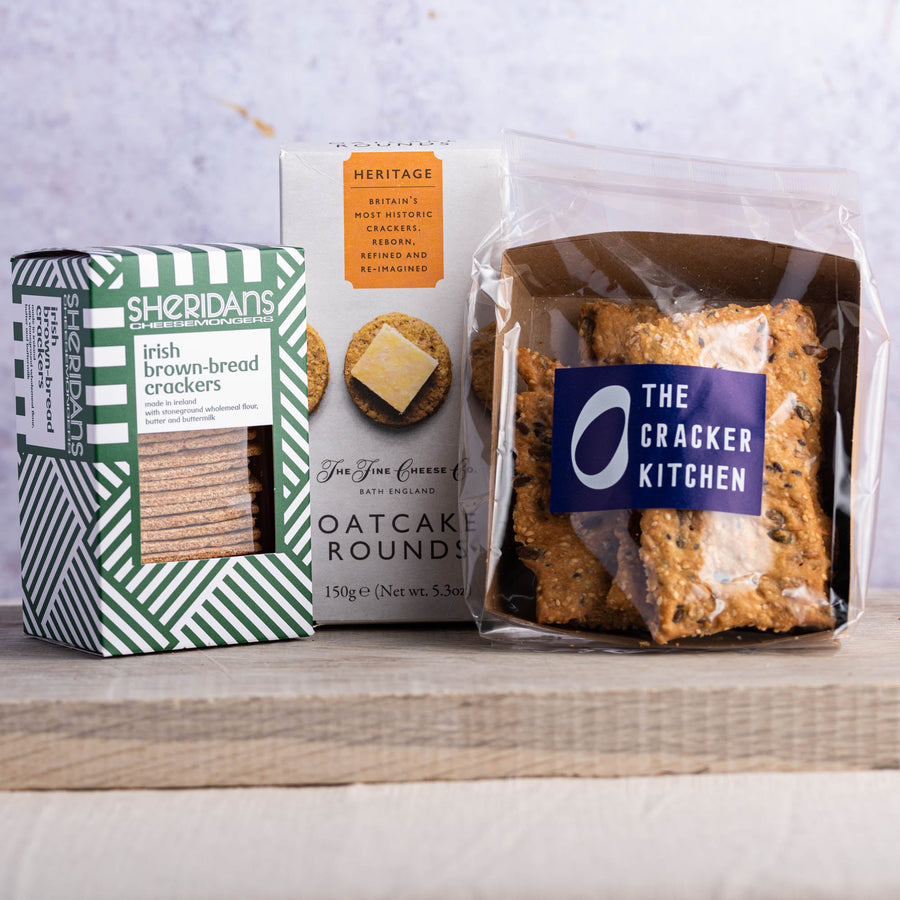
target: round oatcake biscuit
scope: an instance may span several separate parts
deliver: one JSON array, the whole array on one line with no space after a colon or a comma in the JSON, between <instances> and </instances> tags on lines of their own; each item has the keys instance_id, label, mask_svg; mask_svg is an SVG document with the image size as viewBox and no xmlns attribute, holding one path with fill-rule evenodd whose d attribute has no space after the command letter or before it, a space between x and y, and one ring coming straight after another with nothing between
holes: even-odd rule
<instances>
[{"instance_id":1,"label":"round oatcake biscuit","mask_svg":"<svg viewBox=\"0 0 900 900\"><path fill-rule=\"evenodd\" d=\"M491 323L478 331L470 343L471 382L472 392L490 412L492 405L494 382L494 366L495 350L497 334L496 323Z\"/></svg>"},{"instance_id":2,"label":"round oatcake biscuit","mask_svg":"<svg viewBox=\"0 0 900 900\"><path fill-rule=\"evenodd\" d=\"M452 364L449 350L437 330L427 322L407 314L393 312L376 317L367 323L354 334L346 353L344 365L344 377L349 394L359 409L368 417L379 423L396 427L408 426L429 417L438 410L446 398L452 382ZM399 412L379 396L351 375L351 371L384 325L389 325L437 362L436 367L402 413Z\"/></svg>"},{"instance_id":3,"label":"round oatcake biscuit","mask_svg":"<svg viewBox=\"0 0 900 900\"><path fill-rule=\"evenodd\" d=\"M324 342L316 330L307 324L307 365L309 414L313 414L324 396L329 380L329 362Z\"/></svg>"}]
</instances>

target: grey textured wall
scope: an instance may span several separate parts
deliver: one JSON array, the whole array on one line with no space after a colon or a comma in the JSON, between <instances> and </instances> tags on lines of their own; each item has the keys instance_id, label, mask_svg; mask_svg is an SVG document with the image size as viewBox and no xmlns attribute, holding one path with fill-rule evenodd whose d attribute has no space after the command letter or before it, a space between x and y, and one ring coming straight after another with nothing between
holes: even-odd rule
<instances>
[{"instance_id":1,"label":"grey textured wall","mask_svg":"<svg viewBox=\"0 0 900 900\"><path fill-rule=\"evenodd\" d=\"M893 332L900 323L896 285L900 278L900 15L893 0L793 0L663 2L440 0L417 2L193 0L109 3L104 0L0 2L2 165L0 169L0 247L4 255L47 246L222 240L277 241L278 237L277 154L280 143L297 140L456 138L491 137L504 126L587 142L740 160L852 168L860 172L868 251ZM0 596L18 592L11 336L7 302L0 323L0 376L5 396L0 411ZM893 502L900 480L900 384L895 376L890 390L883 490L873 583L900 586L900 511ZM0 291L9 296L9 266L0 267Z\"/></svg>"}]
</instances>

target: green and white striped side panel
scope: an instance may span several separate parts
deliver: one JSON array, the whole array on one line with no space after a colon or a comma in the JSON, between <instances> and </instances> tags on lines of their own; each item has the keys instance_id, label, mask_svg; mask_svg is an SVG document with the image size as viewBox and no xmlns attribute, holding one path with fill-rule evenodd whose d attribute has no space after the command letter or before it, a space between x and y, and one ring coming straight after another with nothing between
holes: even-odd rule
<instances>
[{"instance_id":1,"label":"green and white striped side panel","mask_svg":"<svg viewBox=\"0 0 900 900\"><path fill-rule=\"evenodd\" d=\"M93 466L87 463L29 453L19 459L20 524L22 545L22 583L26 601L23 605L25 629L29 633L90 651L100 652L102 627L99 606L99 573L97 567L98 535L97 525L98 487Z\"/></svg>"},{"instance_id":2,"label":"green and white striped side panel","mask_svg":"<svg viewBox=\"0 0 900 900\"><path fill-rule=\"evenodd\" d=\"M48 265L27 266L27 273L52 287L51 279L74 278L73 287L93 287L106 301L85 311L85 363L94 373L96 383L85 392L95 420L87 426L87 439L98 459L91 464L30 454L20 459L20 494L23 506L23 580L27 595L44 599L26 613L27 631L109 656L290 638L312 633L312 606L309 477L309 439L307 423L305 273L302 254L290 248L277 248L277 303L279 336L275 463L281 470L281 495L276 506L281 515L282 553L143 565L138 560L137 476L126 459L116 459L117 449L131 442L127 412L133 402L126 346L95 337L124 327L124 307L110 299L126 284L125 261L136 256L140 288L164 285L194 286L198 255L205 261L198 269L215 285L241 278L247 284L263 280L261 248L249 245L194 245L159 248L130 247L96 248L86 259L42 261ZM39 505L30 489L40 469L45 487ZM42 525L49 517L55 522L80 525L48 531ZM64 262L74 271L61 277ZM234 272L235 258L240 258L240 274ZM25 359L20 343L15 359ZM73 502L73 484L81 489Z\"/></svg>"},{"instance_id":3,"label":"green and white striped side panel","mask_svg":"<svg viewBox=\"0 0 900 900\"><path fill-rule=\"evenodd\" d=\"M100 652L102 627L99 604L98 537L97 518L101 485L96 469L90 462L34 453L18 453L19 508L24 622L27 633L94 652ZM86 291L89 285L84 256L18 259L13 266L13 285L38 293L68 290ZM20 435L26 433L24 418L26 383L22 304L13 304L13 321L17 430Z\"/></svg>"},{"instance_id":4,"label":"green and white striped side panel","mask_svg":"<svg viewBox=\"0 0 900 900\"><path fill-rule=\"evenodd\" d=\"M303 560L308 571L311 561L311 535L307 369L306 365L307 345L305 287L305 266L303 256L292 248L282 248L277 251L279 305L279 407L281 412L280 455L282 479L284 539L294 555Z\"/></svg>"},{"instance_id":5,"label":"green and white striped side panel","mask_svg":"<svg viewBox=\"0 0 900 900\"><path fill-rule=\"evenodd\" d=\"M85 270L85 256L68 255L64 256L25 258L15 260L12 271L12 284L24 287L59 289L87 289L88 282Z\"/></svg>"}]
</instances>

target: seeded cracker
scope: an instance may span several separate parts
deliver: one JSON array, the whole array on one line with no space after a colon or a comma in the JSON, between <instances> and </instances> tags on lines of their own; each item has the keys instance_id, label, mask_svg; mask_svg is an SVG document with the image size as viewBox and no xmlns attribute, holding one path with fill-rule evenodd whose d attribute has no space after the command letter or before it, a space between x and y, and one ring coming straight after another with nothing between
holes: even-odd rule
<instances>
[{"instance_id":1,"label":"seeded cracker","mask_svg":"<svg viewBox=\"0 0 900 900\"><path fill-rule=\"evenodd\" d=\"M738 371L765 373L767 381L763 515L756 517L706 511L646 510L641 517L641 558L646 570L650 605L646 615L655 640L662 643L688 636L711 634L734 628L752 628L782 632L797 627L823 630L834 626L827 589L829 522L818 501L816 477L819 465L821 396L819 365L824 355L811 314L797 302L789 299L770 306L741 307L733 305L636 325L627 342L627 362L717 366Z\"/></svg>"},{"instance_id":2,"label":"seeded cracker","mask_svg":"<svg viewBox=\"0 0 900 900\"><path fill-rule=\"evenodd\" d=\"M599 300L584 305L580 310L578 330L584 349L588 356L602 365L619 365L625 363L627 350L625 342L635 325L643 323L655 323L662 315L656 306L637 304L628 304Z\"/></svg>"},{"instance_id":3,"label":"seeded cracker","mask_svg":"<svg viewBox=\"0 0 900 900\"><path fill-rule=\"evenodd\" d=\"M646 592L646 578L638 551L640 540L640 514L630 510L617 510L591 513L572 513L572 519L577 533L595 553L612 553L612 562L606 563L614 574L614 581L610 588L608 601L611 605L623 607L629 604L641 609ZM657 322L662 315L656 306L636 303L629 304L600 300L583 305L580 311L578 328L584 356L602 365L620 365L626 362L626 341L636 324Z\"/></svg>"},{"instance_id":4,"label":"seeded cracker","mask_svg":"<svg viewBox=\"0 0 900 900\"><path fill-rule=\"evenodd\" d=\"M609 572L577 536L568 515L556 515L549 512L553 391L557 363L529 350L519 349L518 369L529 390L517 395L515 495L513 522L519 558L535 574L537 621L542 624L620 631L643 630L643 622L632 605L612 606L606 600L611 581Z\"/></svg>"}]
</instances>

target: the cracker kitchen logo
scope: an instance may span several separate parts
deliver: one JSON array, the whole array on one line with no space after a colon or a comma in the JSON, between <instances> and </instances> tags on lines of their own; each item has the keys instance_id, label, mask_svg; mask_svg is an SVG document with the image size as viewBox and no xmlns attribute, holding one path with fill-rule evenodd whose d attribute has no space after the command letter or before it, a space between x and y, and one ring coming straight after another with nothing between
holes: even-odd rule
<instances>
[{"instance_id":1,"label":"the cracker kitchen logo","mask_svg":"<svg viewBox=\"0 0 900 900\"><path fill-rule=\"evenodd\" d=\"M191 327L230 324L272 323L275 311L274 290L237 290L133 295L127 301L129 327L133 330L166 327Z\"/></svg>"},{"instance_id":2,"label":"the cracker kitchen logo","mask_svg":"<svg viewBox=\"0 0 900 900\"><path fill-rule=\"evenodd\" d=\"M678 365L626 365L557 370L553 422L550 510L554 513L653 508L702 509L757 515L760 511L764 457L766 386L765 375Z\"/></svg>"}]
</instances>

